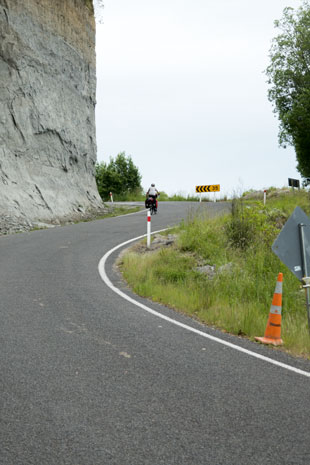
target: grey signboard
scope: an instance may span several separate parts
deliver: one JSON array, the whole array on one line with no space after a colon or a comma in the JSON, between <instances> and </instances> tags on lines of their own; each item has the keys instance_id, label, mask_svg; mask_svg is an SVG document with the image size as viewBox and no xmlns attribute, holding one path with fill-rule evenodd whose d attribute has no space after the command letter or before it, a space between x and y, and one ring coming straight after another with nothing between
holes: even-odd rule
<instances>
[{"instance_id":1,"label":"grey signboard","mask_svg":"<svg viewBox=\"0 0 310 465\"><path fill-rule=\"evenodd\" d=\"M310 269L310 219L300 207L296 207L292 214L285 224L272 246L272 250L280 259L297 277L300 281L304 277L303 266L303 261L301 249L300 232L300 226L302 223L304 241L305 257L308 272Z\"/></svg>"},{"instance_id":2,"label":"grey signboard","mask_svg":"<svg viewBox=\"0 0 310 465\"><path fill-rule=\"evenodd\" d=\"M296 179L290 178L288 178L288 185L292 187L296 187L299 188L300 186L300 181Z\"/></svg>"}]
</instances>

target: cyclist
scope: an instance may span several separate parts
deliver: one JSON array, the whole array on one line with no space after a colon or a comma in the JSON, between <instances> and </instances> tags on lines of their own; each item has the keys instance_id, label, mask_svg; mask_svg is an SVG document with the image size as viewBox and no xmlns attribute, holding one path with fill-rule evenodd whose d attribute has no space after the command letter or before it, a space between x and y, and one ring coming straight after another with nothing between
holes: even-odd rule
<instances>
[{"instance_id":1,"label":"cyclist","mask_svg":"<svg viewBox=\"0 0 310 465\"><path fill-rule=\"evenodd\" d=\"M160 194L156 188L154 183L152 183L146 194L145 208L146 207L147 209L148 200L149 198L152 199L153 203L156 203L156 210L157 212L158 203L157 198Z\"/></svg>"}]
</instances>

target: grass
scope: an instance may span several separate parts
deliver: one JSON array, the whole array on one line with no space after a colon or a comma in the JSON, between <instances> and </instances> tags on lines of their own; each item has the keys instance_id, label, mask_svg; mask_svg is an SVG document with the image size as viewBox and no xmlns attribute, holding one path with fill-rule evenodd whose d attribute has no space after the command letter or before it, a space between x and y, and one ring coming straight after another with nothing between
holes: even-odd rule
<instances>
[{"instance_id":1,"label":"grass","mask_svg":"<svg viewBox=\"0 0 310 465\"><path fill-rule=\"evenodd\" d=\"M199 196L197 195L187 195L180 193L176 193L170 196L164 192L161 192L160 196L160 200L163 201L191 201L198 202L199 200ZM204 197L204 201L210 201L205 198Z\"/></svg>"},{"instance_id":2,"label":"grass","mask_svg":"<svg viewBox=\"0 0 310 465\"><path fill-rule=\"evenodd\" d=\"M307 214L310 214L310 193L308 190L302 189L300 191L296 190L289 190L288 188L284 188L280 190L274 188L270 188L267 192L266 206L270 208L277 208L284 212L287 216L291 213L297 205L303 209ZM249 199L246 203L251 204L255 203L258 201Z\"/></svg>"},{"instance_id":3,"label":"grass","mask_svg":"<svg viewBox=\"0 0 310 465\"><path fill-rule=\"evenodd\" d=\"M113 194L113 201L119 202L123 202L142 201L144 202L145 198L145 194L144 194L140 192L134 192L136 193L117 194ZM110 197L106 199L102 199L105 201L103 202L109 203L110 201Z\"/></svg>"},{"instance_id":4,"label":"grass","mask_svg":"<svg viewBox=\"0 0 310 465\"><path fill-rule=\"evenodd\" d=\"M84 222L88 222L96 220L99 220L107 218L119 216L132 213L135 213L141 210L140 206L129 208L125 206L113 206L113 204L111 204L111 208L110 209L107 213L96 216L97 217L86 218L76 221L76 223Z\"/></svg>"},{"instance_id":5,"label":"grass","mask_svg":"<svg viewBox=\"0 0 310 465\"><path fill-rule=\"evenodd\" d=\"M74 221L74 225L79 223L105 219L107 218L119 216L137 212L142 210L140 206L130 208L126 207L121 207L123 206L117 207L113 206L109 212L104 214L102 214L95 216L93 215L89 217L80 219L76 221ZM36 227L32 227L29 231L31 232L41 230L48 229L48 226L34 226ZM15 234L24 232L22 231L16 231Z\"/></svg>"},{"instance_id":6,"label":"grass","mask_svg":"<svg viewBox=\"0 0 310 465\"><path fill-rule=\"evenodd\" d=\"M170 195L163 191L161 191L160 194L159 201L179 201L200 202L200 195L192 195L181 193L177 193ZM119 194L113 193L113 201L143 201L144 203L145 197L145 193L137 191L138 192ZM211 199L210 194L207 194L208 196L203 195L202 202L208 202L213 201L213 195ZM216 199L218 201L226 201L227 197L220 198L217 194ZM110 197L106 198L102 198L104 202L110 202Z\"/></svg>"},{"instance_id":7,"label":"grass","mask_svg":"<svg viewBox=\"0 0 310 465\"><path fill-rule=\"evenodd\" d=\"M122 257L120 266L124 276L135 293L150 298L187 314L206 324L211 325L233 334L245 336L253 340L256 335L263 337L279 271L284 273L282 313L282 338L284 342L283 348L293 354L310 358L310 341L305 303L305 294L297 279L271 251L271 245L288 217L297 204L309 214L310 210L309 192L303 191L298 193L282 193L267 198L266 207L256 201L238 201L233 215L214 219L203 216L192 217L175 228L177 239L173 247L165 248L155 252L140 254L132 250ZM223 266L223 270L211 277L196 270L200 265L212 265L218 270Z\"/></svg>"},{"instance_id":8,"label":"grass","mask_svg":"<svg viewBox=\"0 0 310 465\"><path fill-rule=\"evenodd\" d=\"M110 217L120 216L121 215L133 213L137 212L141 210L141 207L137 206L139 207L126 208L128 207L113 207L113 210L106 214L98 217L97 219L102 219Z\"/></svg>"}]
</instances>

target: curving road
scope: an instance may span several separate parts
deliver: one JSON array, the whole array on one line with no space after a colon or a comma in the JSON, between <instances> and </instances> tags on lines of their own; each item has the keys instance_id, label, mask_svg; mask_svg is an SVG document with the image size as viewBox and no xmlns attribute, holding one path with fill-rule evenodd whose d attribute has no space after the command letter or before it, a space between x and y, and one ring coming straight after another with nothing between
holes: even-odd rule
<instances>
[{"instance_id":1,"label":"curving road","mask_svg":"<svg viewBox=\"0 0 310 465\"><path fill-rule=\"evenodd\" d=\"M0 426L1 438L0 465L250 465L255 464L308 465L310 461L310 377L310 362L292 358L284 353L215 331L171 310L132 295L114 270L113 263L120 249L110 255L104 268L114 287L141 303L142 308L118 295L102 281L98 268L99 260L115 246L147 232L145 211L132 215L40 231L0 237L0 267L1 419ZM160 203L159 215L152 217L152 229L157 230L174 224L197 208L205 208L210 215L229 208L229 204L217 203L202 204ZM223 340L227 345L221 344L216 338ZM234 349L236 343L243 351ZM144 305L154 313L144 310Z\"/></svg>"}]
</instances>

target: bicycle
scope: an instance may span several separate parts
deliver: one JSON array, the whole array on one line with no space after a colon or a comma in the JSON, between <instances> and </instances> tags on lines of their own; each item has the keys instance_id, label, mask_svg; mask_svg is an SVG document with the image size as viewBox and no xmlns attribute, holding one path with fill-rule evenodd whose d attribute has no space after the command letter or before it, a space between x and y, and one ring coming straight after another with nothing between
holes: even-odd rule
<instances>
[{"instance_id":1,"label":"bicycle","mask_svg":"<svg viewBox=\"0 0 310 465\"><path fill-rule=\"evenodd\" d=\"M157 212L156 203L156 199L152 198L154 197L149 197L146 201L146 208L151 210L150 211L151 215L156 214Z\"/></svg>"}]
</instances>

